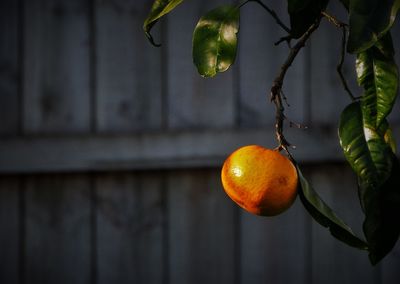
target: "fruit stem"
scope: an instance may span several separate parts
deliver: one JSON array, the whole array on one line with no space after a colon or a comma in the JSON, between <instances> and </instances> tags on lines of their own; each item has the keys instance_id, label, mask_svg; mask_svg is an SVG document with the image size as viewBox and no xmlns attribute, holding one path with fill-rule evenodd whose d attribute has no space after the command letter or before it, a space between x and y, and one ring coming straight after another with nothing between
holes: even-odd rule
<instances>
[{"instance_id":1,"label":"fruit stem","mask_svg":"<svg viewBox=\"0 0 400 284\"><path fill-rule=\"evenodd\" d=\"M284 111L284 107L282 101L282 88L284 79L287 71L293 62L300 50L304 47L306 42L314 31L318 28L321 20L322 15L317 18L317 19L300 38L295 45L291 48L288 56L286 60L282 66L281 65L280 71L277 76L273 82L270 92L270 99L275 105L276 112L275 121L275 127L276 137L278 141L278 150L285 150L290 159L294 160L293 159L288 149L291 146L283 134L283 122L285 118Z\"/></svg>"}]
</instances>

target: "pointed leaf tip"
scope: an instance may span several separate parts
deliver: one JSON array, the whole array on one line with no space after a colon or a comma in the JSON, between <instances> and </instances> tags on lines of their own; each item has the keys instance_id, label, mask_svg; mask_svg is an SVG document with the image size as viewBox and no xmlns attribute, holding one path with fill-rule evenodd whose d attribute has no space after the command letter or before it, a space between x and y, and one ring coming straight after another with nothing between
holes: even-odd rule
<instances>
[{"instance_id":1,"label":"pointed leaf tip","mask_svg":"<svg viewBox=\"0 0 400 284\"><path fill-rule=\"evenodd\" d=\"M151 44L157 47L161 46L161 44L156 44L150 32L153 27L158 21L159 19L170 12L177 6L183 2L183 0L155 0L152 5L151 9L146 19L145 20L143 25L143 29L147 37Z\"/></svg>"},{"instance_id":2,"label":"pointed leaf tip","mask_svg":"<svg viewBox=\"0 0 400 284\"><path fill-rule=\"evenodd\" d=\"M300 198L305 208L316 221L323 226L329 228L330 233L336 238L350 246L363 250L368 250L368 245L361 239L356 236L348 225L338 217L334 211L323 201L304 177L301 172L299 167L296 165L297 169L300 183L299 192Z\"/></svg>"}]
</instances>

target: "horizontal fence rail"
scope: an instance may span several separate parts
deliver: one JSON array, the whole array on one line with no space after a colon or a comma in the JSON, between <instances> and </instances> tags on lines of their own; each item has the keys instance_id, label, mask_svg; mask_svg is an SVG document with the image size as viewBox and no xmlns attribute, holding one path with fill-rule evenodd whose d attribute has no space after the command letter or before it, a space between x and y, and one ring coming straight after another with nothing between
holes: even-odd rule
<instances>
[{"instance_id":1,"label":"horizontal fence rail","mask_svg":"<svg viewBox=\"0 0 400 284\"><path fill-rule=\"evenodd\" d=\"M253 130L224 130L182 131L140 134L134 135L129 134L125 135L70 136L66 135L54 136L29 136L21 138L7 138L0 140L0 173L6 174L11 173L69 172L84 171L166 169L194 167L212 167L221 165L227 155L240 146L251 144L260 144L274 149L276 143L273 129L255 129ZM311 163L323 161L344 161L334 128L330 130L312 129L314 130L299 130L288 137L298 146L292 150L295 159L300 162Z\"/></svg>"}]
</instances>

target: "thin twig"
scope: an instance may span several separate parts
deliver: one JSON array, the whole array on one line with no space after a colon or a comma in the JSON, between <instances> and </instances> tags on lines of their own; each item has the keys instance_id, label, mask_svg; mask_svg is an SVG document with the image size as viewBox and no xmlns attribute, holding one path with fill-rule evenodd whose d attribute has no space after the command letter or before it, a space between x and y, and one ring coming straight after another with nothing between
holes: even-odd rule
<instances>
[{"instance_id":1,"label":"thin twig","mask_svg":"<svg viewBox=\"0 0 400 284\"><path fill-rule=\"evenodd\" d=\"M290 104L289 104L286 96L282 90L281 89L281 93L283 100L288 108L289 106L290 108Z\"/></svg>"},{"instance_id":2,"label":"thin twig","mask_svg":"<svg viewBox=\"0 0 400 284\"><path fill-rule=\"evenodd\" d=\"M345 90L353 101L356 100L356 99L352 93L343 74L342 69L344 62L346 50L347 28L347 24L340 21L331 15L330 15L324 11L320 12L326 19L337 27L342 29L341 53L340 60L336 69L339 76L342 84Z\"/></svg>"},{"instance_id":3,"label":"thin twig","mask_svg":"<svg viewBox=\"0 0 400 284\"><path fill-rule=\"evenodd\" d=\"M289 127L295 127L299 129L308 129L308 127L307 126L300 123L297 123L289 120Z\"/></svg>"},{"instance_id":4,"label":"thin twig","mask_svg":"<svg viewBox=\"0 0 400 284\"><path fill-rule=\"evenodd\" d=\"M243 3L239 5L239 8L246 4L250 2L255 2L259 4L261 6L274 18L278 25L288 33L290 34L290 28L289 28L282 22L278 16L275 11L270 8L260 0L248 0Z\"/></svg>"},{"instance_id":5,"label":"thin twig","mask_svg":"<svg viewBox=\"0 0 400 284\"><path fill-rule=\"evenodd\" d=\"M276 46L278 46L280 43L285 42L287 43L289 48L291 48L291 40L294 38L290 35L282 37L278 40L278 41L273 44Z\"/></svg>"},{"instance_id":6,"label":"thin twig","mask_svg":"<svg viewBox=\"0 0 400 284\"><path fill-rule=\"evenodd\" d=\"M341 28L344 26L347 26L347 24L340 21L333 16L329 14L325 11L322 11L321 14L323 16L330 22L336 26L336 27Z\"/></svg>"},{"instance_id":7,"label":"thin twig","mask_svg":"<svg viewBox=\"0 0 400 284\"><path fill-rule=\"evenodd\" d=\"M282 97L281 93L284 79L288 69L291 65L299 52L305 45L306 42L314 31L318 28L322 17L318 17L314 24L311 25L308 29L297 42L293 48L291 48L288 56L286 60L282 66L279 73L273 82L270 93L270 99L274 102L276 111L275 123L275 127L276 137L279 143L278 148L280 150L285 150L288 155L290 159L294 160L293 159L288 149L291 145L286 139L283 134L283 122L285 118L284 111L284 107L282 101Z\"/></svg>"},{"instance_id":8,"label":"thin twig","mask_svg":"<svg viewBox=\"0 0 400 284\"><path fill-rule=\"evenodd\" d=\"M356 100L356 99L352 93L343 74L342 69L344 62L346 49L346 45L347 31L346 26L342 26L342 38L341 51L341 55L339 63L336 68L339 76L341 80L343 86L345 90L348 94L352 100L352 101Z\"/></svg>"}]
</instances>

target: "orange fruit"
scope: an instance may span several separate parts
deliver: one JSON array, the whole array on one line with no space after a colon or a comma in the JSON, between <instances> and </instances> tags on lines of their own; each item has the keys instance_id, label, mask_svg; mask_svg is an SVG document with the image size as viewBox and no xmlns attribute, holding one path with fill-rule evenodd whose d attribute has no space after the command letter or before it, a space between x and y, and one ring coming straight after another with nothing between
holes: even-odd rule
<instances>
[{"instance_id":1,"label":"orange fruit","mask_svg":"<svg viewBox=\"0 0 400 284\"><path fill-rule=\"evenodd\" d=\"M230 198L240 206L249 212L257 215L268 216L278 215L288 209L293 203L297 195L298 176L296 168L288 158L280 153L276 150L272 150L256 145L248 145L240 148L233 152L225 161L221 173L221 177L223 188Z\"/></svg>"}]
</instances>

